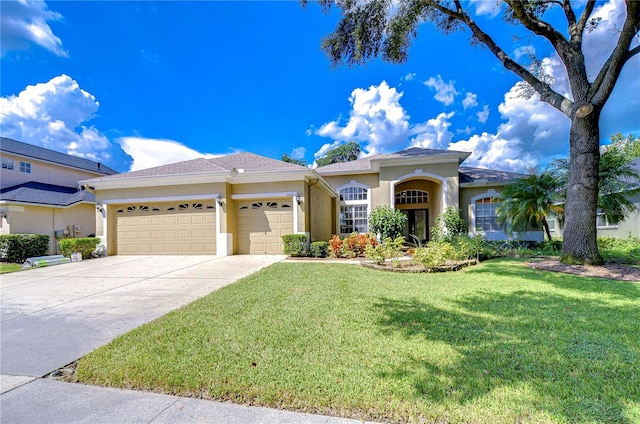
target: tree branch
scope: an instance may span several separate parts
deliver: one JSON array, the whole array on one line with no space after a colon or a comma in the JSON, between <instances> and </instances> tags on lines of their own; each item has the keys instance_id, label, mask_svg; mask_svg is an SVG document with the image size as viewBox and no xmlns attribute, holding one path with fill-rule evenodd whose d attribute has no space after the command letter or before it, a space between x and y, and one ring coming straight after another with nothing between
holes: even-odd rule
<instances>
[{"instance_id":1,"label":"tree branch","mask_svg":"<svg viewBox=\"0 0 640 424\"><path fill-rule=\"evenodd\" d=\"M493 39L478 26L463 10L459 0L455 0L457 12L432 1L432 6L442 13L465 24L471 31L476 38L486 46L495 55L505 68L513 72L520 77L539 93L541 100L545 101L558 110L568 115L571 111L573 103L568 99L554 91L551 86L541 81L525 68L512 59L509 55L496 44Z\"/></svg>"},{"instance_id":2,"label":"tree branch","mask_svg":"<svg viewBox=\"0 0 640 424\"><path fill-rule=\"evenodd\" d=\"M582 41L582 37L587 24L596 4L596 0L589 0L586 4L584 10L576 27L577 33L580 37L580 42Z\"/></svg>"},{"instance_id":3,"label":"tree branch","mask_svg":"<svg viewBox=\"0 0 640 424\"><path fill-rule=\"evenodd\" d=\"M629 50L630 45L640 28L640 2L632 0L627 0L627 16L623 25L618 42L616 46L591 85L588 95L590 103L601 106L605 104L610 95L624 65L628 60L640 51L638 47Z\"/></svg>"},{"instance_id":4,"label":"tree branch","mask_svg":"<svg viewBox=\"0 0 640 424\"><path fill-rule=\"evenodd\" d=\"M538 35L540 35L548 39L555 49L560 53L568 50L567 40L563 36L562 34L546 22L538 18L534 15L528 12L525 7L526 3L519 0L504 0L511 8L513 12L513 16L519 20L523 25L526 28ZM563 5L563 8L566 14L566 9Z\"/></svg>"}]
</instances>

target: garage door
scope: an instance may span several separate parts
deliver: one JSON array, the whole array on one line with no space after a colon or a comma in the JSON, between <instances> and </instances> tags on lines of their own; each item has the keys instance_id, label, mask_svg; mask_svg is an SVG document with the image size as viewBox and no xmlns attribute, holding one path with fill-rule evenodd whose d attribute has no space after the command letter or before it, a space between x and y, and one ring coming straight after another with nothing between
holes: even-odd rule
<instances>
[{"instance_id":1,"label":"garage door","mask_svg":"<svg viewBox=\"0 0 640 424\"><path fill-rule=\"evenodd\" d=\"M116 234L117 253L121 255L156 254L216 254L216 222L214 201L192 202L119 205L115 206L115 213L117 229Z\"/></svg>"},{"instance_id":2,"label":"garage door","mask_svg":"<svg viewBox=\"0 0 640 424\"><path fill-rule=\"evenodd\" d=\"M293 233L293 209L291 200L277 200L261 201L242 202L238 204L237 222L238 228L237 234L238 240L238 254L282 254L283 248L281 236Z\"/></svg>"}]
</instances>

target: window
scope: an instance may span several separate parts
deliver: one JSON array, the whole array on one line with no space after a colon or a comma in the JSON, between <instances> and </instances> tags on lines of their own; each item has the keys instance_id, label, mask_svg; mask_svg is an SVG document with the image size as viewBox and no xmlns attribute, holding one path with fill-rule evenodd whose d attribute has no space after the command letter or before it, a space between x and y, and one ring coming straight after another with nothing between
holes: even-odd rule
<instances>
[{"instance_id":1,"label":"window","mask_svg":"<svg viewBox=\"0 0 640 424\"><path fill-rule=\"evenodd\" d=\"M428 192L421 190L406 190L396 194L395 199L395 204L410 204L429 203L429 196Z\"/></svg>"},{"instance_id":2,"label":"window","mask_svg":"<svg viewBox=\"0 0 640 424\"><path fill-rule=\"evenodd\" d=\"M496 208L499 203L498 199L489 197L476 200L475 205L476 228L486 232L493 231L500 231L503 229L497 221Z\"/></svg>"},{"instance_id":3,"label":"window","mask_svg":"<svg viewBox=\"0 0 640 424\"><path fill-rule=\"evenodd\" d=\"M367 205L351 205L349 206L341 206L340 211L340 232L343 234L349 234L353 232L364 233L368 232L368 220Z\"/></svg>"},{"instance_id":4,"label":"window","mask_svg":"<svg viewBox=\"0 0 640 424\"><path fill-rule=\"evenodd\" d=\"M351 186L344 189L340 190L340 201L358 201L367 200L367 188Z\"/></svg>"},{"instance_id":5,"label":"window","mask_svg":"<svg viewBox=\"0 0 640 424\"><path fill-rule=\"evenodd\" d=\"M14 168L14 163L13 159L6 158L2 158L2 169L13 170Z\"/></svg>"},{"instance_id":6,"label":"window","mask_svg":"<svg viewBox=\"0 0 640 424\"><path fill-rule=\"evenodd\" d=\"M349 234L353 232L364 233L368 232L368 217L370 206L368 188L352 181L352 183L338 190L340 195L340 213L339 232L342 234Z\"/></svg>"},{"instance_id":7,"label":"window","mask_svg":"<svg viewBox=\"0 0 640 424\"><path fill-rule=\"evenodd\" d=\"M610 223L607 218L606 214L599 210L597 212L597 218L596 222L598 228L617 228L617 225L613 224Z\"/></svg>"},{"instance_id":8,"label":"window","mask_svg":"<svg viewBox=\"0 0 640 424\"><path fill-rule=\"evenodd\" d=\"M31 163L27 162L22 162L21 160L20 165L20 172L27 173L31 173Z\"/></svg>"}]
</instances>

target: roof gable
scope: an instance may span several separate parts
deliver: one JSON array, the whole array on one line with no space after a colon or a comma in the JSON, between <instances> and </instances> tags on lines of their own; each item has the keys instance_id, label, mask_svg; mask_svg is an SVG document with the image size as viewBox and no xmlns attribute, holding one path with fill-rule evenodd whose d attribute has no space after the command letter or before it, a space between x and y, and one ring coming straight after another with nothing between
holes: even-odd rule
<instances>
[{"instance_id":1,"label":"roof gable","mask_svg":"<svg viewBox=\"0 0 640 424\"><path fill-rule=\"evenodd\" d=\"M297 171L306 170L309 168L302 166L266 157L247 152L245 152L208 159L211 163L231 171L235 168L237 170L244 170L244 172L276 172Z\"/></svg>"},{"instance_id":2,"label":"roof gable","mask_svg":"<svg viewBox=\"0 0 640 424\"><path fill-rule=\"evenodd\" d=\"M21 142L8 138L0 137L0 151L11 153L18 155L43 161L66 166L105 175L109 175L116 174L116 171L98 162L76 156L66 154L52 150L37 146Z\"/></svg>"},{"instance_id":3,"label":"roof gable","mask_svg":"<svg viewBox=\"0 0 640 424\"><path fill-rule=\"evenodd\" d=\"M95 195L87 190L79 190L75 188L55 185L37 182L30 182L2 189L0 193L0 201L66 207L81 202L86 202L95 203Z\"/></svg>"}]
</instances>

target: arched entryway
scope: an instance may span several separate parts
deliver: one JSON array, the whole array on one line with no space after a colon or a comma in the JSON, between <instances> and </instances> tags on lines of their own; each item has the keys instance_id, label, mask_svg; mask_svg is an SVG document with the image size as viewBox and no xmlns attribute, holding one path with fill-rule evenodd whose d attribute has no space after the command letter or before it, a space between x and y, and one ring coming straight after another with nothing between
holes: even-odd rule
<instances>
[{"instance_id":1,"label":"arched entryway","mask_svg":"<svg viewBox=\"0 0 640 424\"><path fill-rule=\"evenodd\" d=\"M407 242L418 244L423 244L429 241L430 237L431 229L435 223L435 218L442 213L442 182L423 175L412 175L405 179L393 183L393 206L407 216L407 223L403 234Z\"/></svg>"}]
</instances>

